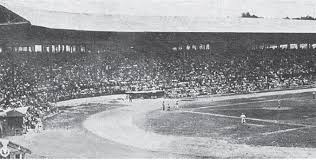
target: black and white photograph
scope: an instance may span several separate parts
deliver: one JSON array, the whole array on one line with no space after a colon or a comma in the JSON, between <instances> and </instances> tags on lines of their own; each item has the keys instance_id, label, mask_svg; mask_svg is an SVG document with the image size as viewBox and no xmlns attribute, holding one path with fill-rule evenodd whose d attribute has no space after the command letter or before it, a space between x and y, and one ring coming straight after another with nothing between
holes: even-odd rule
<instances>
[{"instance_id":1,"label":"black and white photograph","mask_svg":"<svg viewBox=\"0 0 316 160\"><path fill-rule=\"evenodd\" d=\"M0 0L0 159L298 159L316 159L316 0L310 0Z\"/></svg>"}]
</instances>

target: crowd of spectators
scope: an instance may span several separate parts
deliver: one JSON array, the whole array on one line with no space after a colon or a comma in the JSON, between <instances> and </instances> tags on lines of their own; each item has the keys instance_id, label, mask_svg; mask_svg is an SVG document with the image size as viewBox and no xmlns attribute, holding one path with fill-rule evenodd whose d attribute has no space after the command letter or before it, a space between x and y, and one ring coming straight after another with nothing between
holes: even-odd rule
<instances>
[{"instance_id":1,"label":"crowd of spectators","mask_svg":"<svg viewBox=\"0 0 316 160\"><path fill-rule=\"evenodd\" d=\"M139 52L130 48L128 50L124 50L114 53L107 51L96 53L92 53L49 55L40 55L36 53L21 54L13 57L9 54L1 58L0 75L1 81L2 107L33 106L32 113L38 117L49 110L49 106L48 102L55 102L68 99L122 93L130 91L164 90L167 96L172 97L182 97L206 94L239 94L265 90L290 88L315 84L316 62L316 50L290 49L271 49L247 51L240 53L229 53L229 56L222 57L216 54L208 55L195 53L188 56L182 56L182 54L177 52L164 53L156 52L147 53Z\"/></svg>"},{"instance_id":2,"label":"crowd of spectators","mask_svg":"<svg viewBox=\"0 0 316 160\"><path fill-rule=\"evenodd\" d=\"M233 53L227 58L220 57L218 58L214 55L207 58L203 55L199 56L195 54L189 58L182 59L178 57L169 57L163 60L161 66L166 66L162 69L169 69L169 73L162 77L167 78L173 82L166 84L171 85L170 90L176 97L180 94L183 96L187 96L191 94L230 94L228 93L236 94L275 89L282 89L311 85L315 83L316 59L316 50L306 50L300 49L296 50L276 49L267 49L265 50L258 50L248 51L242 54L238 53L238 54ZM162 73L168 73L163 71Z\"/></svg>"}]
</instances>

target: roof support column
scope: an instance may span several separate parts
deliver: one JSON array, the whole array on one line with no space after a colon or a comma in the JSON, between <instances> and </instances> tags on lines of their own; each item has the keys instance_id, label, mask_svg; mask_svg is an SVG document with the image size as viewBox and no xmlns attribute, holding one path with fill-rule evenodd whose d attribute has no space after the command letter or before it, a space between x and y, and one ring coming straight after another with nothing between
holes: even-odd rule
<instances>
[{"instance_id":1,"label":"roof support column","mask_svg":"<svg viewBox=\"0 0 316 160\"><path fill-rule=\"evenodd\" d=\"M60 46L61 45L57 44L55 46L55 52L58 53L60 52Z\"/></svg>"},{"instance_id":2,"label":"roof support column","mask_svg":"<svg viewBox=\"0 0 316 160\"><path fill-rule=\"evenodd\" d=\"M52 53L53 52L52 49L52 45L49 45L49 52Z\"/></svg>"},{"instance_id":3,"label":"roof support column","mask_svg":"<svg viewBox=\"0 0 316 160\"><path fill-rule=\"evenodd\" d=\"M42 53L44 53L46 49L45 46L46 45L41 44L41 49Z\"/></svg>"},{"instance_id":4,"label":"roof support column","mask_svg":"<svg viewBox=\"0 0 316 160\"><path fill-rule=\"evenodd\" d=\"M78 45L76 43L74 46L74 52L77 53L80 51Z\"/></svg>"},{"instance_id":5,"label":"roof support column","mask_svg":"<svg viewBox=\"0 0 316 160\"><path fill-rule=\"evenodd\" d=\"M62 45L60 44L58 44L58 53L61 53L62 51Z\"/></svg>"},{"instance_id":6,"label":"roof support column","mask_svg":"<svg viewBox=\"0 0 316 160\"><path fill-rule=\"evenodd\" d=\"M32 52L32 50L31 46L28 46L27 49L28 52Z\"/></svg>"},{"instance_id":7,"label":"roof support column","mask_svg":"<svg viewBox=\"0 0 316 160\"><path fill-rule=\"evenodd\" d=\"M31 48L31 52L35 52L35 45L32 45Z\"/></svg>"},{"instance_id":8,"label":"roof support column","mask_svg":"<svg viewBox=\"0 0 316 160\"><path fill-rule=\"evenodd\" d=\"M70 53L73 53L73 44L69 44Z\"/></svg>"},{"instance_id":9,"label":"roof support column","mask_svg":"<svg viewBox=\"0 0 316 160\"><path fill-rule=\"evenodd\" d=\"M65 45L63 43L61 46L61 52L64 53L65 53Z\"/></svg>"}]
</instances>

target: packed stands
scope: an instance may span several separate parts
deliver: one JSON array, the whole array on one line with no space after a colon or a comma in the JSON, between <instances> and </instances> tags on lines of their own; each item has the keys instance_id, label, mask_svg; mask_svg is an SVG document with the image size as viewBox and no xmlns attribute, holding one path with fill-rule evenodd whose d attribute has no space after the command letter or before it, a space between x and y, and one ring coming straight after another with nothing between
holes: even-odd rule
<instances>
[{"instance_id":1,"label":"packed stands","mask_svg":"<svg viewBox=\"0 0 316 160\"><path fill-rule=\"evenodd\" d=\"M57 111L51 107L51 102L55 102L70 99L95 96L124 93L130 91L139 91L164 90L168 97L183 97L207 94L241 94L259 91L278 89L285 89L293 87L301 87L315 84L316 62L316 50L296 49L272 49L245 51L245 53L231 53L227 56L218 58L216 54L210 55L207 59L204 54L195 53L193 56L185 57L178 53L163 54L158 51L146 54L129 48L114 53L110 51L106 51L101 53L67 53L51 54L29 53L2 53L0 70L1 90L2 97L1 104L2 108L15 108L27 106L31 106L25 120L27 126L34 127L46 113L55 112Z\"/></svg>"},{"instance_id":2,"label":"packed stands","mask_svg":"<svg viewBox=\"0 0 316 160\"><path fill-rule=\"evenodd\" d=\"M314 83L315 69L315 50L307 50L268 49L264 50L247 51L247 53L241 54L220 60L214 56L207 59L202 55L196 54L188 58L182 57L178 54L149 54L137 53L129 54L125 53L117 54L107 53L75 54L67 55L63 54L51 56L47 55L41 55L34 53L32 58L24 59L14 63L15 67L15 76L16 80L14 84L16 89L1 88L4 90L19 92L20 89L23 93L14 93L10 98L10 94L5 94L12 101L17 101L11 99L22 99L22 103L32 103L23 101L24 97L36 97L40 103L48 102L54 102L62 100L93 96L122 93L130 91L164 90L167 94L172 95L190 96L194 94L198 95L203 94L225 94L230 93L239 94L265 90L290 88L290 87L310 85ZM5 63L2 63L1 76L10 75L10 68L4 68ZM2 83L6 82L8 86L13 86L5 77ZM19 59L16 55L15 59Z\"/></svg>"}]
</instances>

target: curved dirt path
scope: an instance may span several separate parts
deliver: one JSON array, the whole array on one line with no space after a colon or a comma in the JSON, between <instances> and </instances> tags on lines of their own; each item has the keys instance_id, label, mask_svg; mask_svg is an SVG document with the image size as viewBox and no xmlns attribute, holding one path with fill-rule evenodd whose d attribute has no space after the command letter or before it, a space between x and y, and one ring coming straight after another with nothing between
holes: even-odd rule
<instances>
[{"instance_id":1,"label":"curved dirt path","mask_svg":"<svg viewBox=\"0 0 316 160\"><path fill-rule=\"evenodd\" d=\"M54 159L56 158L61 159L85 159L89 158L96 159L103 158L110 159L137 158L175 158L187 158L186 156L155 152L137 148L125 145L111 141L98 136L85 129L82 124L86 117L98 111L111 110L111 109L121 107L121 105L114 105L118 99L123 97L123 95L112 95L114 96L109 96L86 98L64 101L56 104L63 112L51 117L46 122L51 125L46 125L46 129L38 133L31 131L21 136L7 137L12 141L25 147L31 150L32 154L27 156L27 158L38 159L47 159L45 158ZM103 105L93 105L94 102ZM63 109L64 107L68 108L68 106L72 106L68 109ZM64 123L68 124L66 129ZM90 103L91 105L84 105ZM88 107L89 106L89 109L84 109Z\"/></svg>"},{"instance_id":2,"label":"curved dirt path","mask_svg":"<svg viewBox=\"0 0 316 160\"><path fill-rule=\"evenodd\" d=\"M143 119L147 112L153 111L161 108L162 99L157 99L153 100L136 100L131 103L126 103L128 106L98 113L89 117L83 124L84 127L95 134L106 139L122 144L153 151L159 151L182 154L187 154L204 157L229 158L316 158L316 149L312 148L277 147L267 146L258 147L241 144L231 144L226 141L203 137L168 136L146 131L139 128L135 125L135 120ZM315 89L302 89L300 90L296 90L260 93L252 94L231 96L213 97L213 101L241 98L247 98L274 95L289 94L315 91ZM166 100L170 104L174 103L174 100ZM210 99L200 99L197 101L206 101Z\"/></svg>"}]
</instances>

